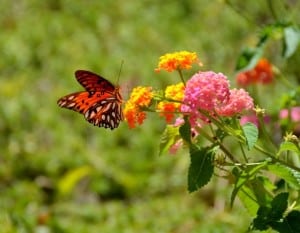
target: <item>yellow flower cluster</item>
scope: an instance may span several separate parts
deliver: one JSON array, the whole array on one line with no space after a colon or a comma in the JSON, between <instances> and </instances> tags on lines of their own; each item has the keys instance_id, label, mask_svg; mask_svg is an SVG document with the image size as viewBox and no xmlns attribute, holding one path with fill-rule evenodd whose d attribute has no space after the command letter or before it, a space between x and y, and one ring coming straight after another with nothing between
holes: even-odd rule
<instances>
[{"instance_id":1,"label":"yellow flower cluster","mask_svg":"<svg viewBox=\"0 0 300 233\"><path fill-rule=\"evenodd\" d=\"M137 86L139 87L134 88L131 94L129 99L126 103L123 113L124 113L125 120L127 121L130 128L134 128L136 124L137 123L141 125L146 117L146 113L142 109L145 108L149 106L153 97L152 88L150 87L145 87Z\"/></svg>"},{"instance_id":2,"label":"yellow flower cluster","mask_svg":"<svg viewBox=\"0 0 300 233\"><path fill-rule=\"evenodd\" d=\"M166 100L158 103L157 109L160 113L160 115L165 117L167 123L171 123L174 117L174 113L180 111L181 102L183 98L185 86L182 82L175 85L171 85L166 88L165 92L165 96Z\"/></svg>"},{"instance_id":3,"label":"yellow flower cluster","mask_svg":"<svg viewBox=\"0 0 300 233\"><path fill-rule=\"evenodd\" d=\"M191 68L193 63L197 63L200 65L202 65L198 58L196 53L195 52L181 51L180 52L168 53L160 57L158 67L154 70L158 72L161 70L165 70L169 72L171 72L175 70L189 69Z\"/></svg>"}]
</instances>

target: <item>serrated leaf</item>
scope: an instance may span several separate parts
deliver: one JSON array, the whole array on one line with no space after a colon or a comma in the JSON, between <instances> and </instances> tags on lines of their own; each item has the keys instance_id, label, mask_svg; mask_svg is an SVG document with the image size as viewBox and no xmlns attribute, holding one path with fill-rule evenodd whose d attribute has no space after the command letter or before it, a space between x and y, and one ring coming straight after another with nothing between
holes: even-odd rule
<instances>
[{"instance_id":1,"label":"serrated leaf","mask_svg":"<svg viewBox=\"0 0 300 233\"><path fill-rule=\"evenodd\" d=\"M246 138L246 140L247 146L249 150L253 148L253 147L256 143L258 138L258 130L256 126L252 123L249 122L242 126L242 127L244 134Z\"/></svg>"},{"instance_id":2,"label":"serrated leaf","mask_svg":"<svg viewBox=\"0 0 300 233\"><path fill-rule=\"evenodd\" d=\"M280 154L285 151L291 151L297 153L299 156L300 154L299 146L298 148L297 145L293 144L295 143L290 142L286 141L288 142L284 142L280 144L280 148L278 154Z\"/></svg>"},{"instance_id":3,"label":"serrated leaf","mask_svg":"<svg viewBox=\"0 0 300 233\"><path fill-rule=\"evenodd\" d=\"M193 147L190 151L191 164L190 165L188 173L188 190L189 192L193 192L199 189L209 182L213 174L214 167L213 163L214 151L210 148L201 148L199 149L195 147Z\"/></svg>"},{"instance_id":4,"label":"serrated leaf","mask_svg":"<svg viewBox=\"0 0 300 233\"><path fill-rule=\"evenodd\" d=\"M287 223L289 227L292 231L293 233L300 232L300 226L299 222L300 218L300 211L292 210L294 211L292 211L286 216L285 220Z\"/></svg>"},{"instance_id":5,"label":"serrated leaf","mask_svg":"<svg viewBox=\"0 0 300 233\"><path fill-rule=\"evenodd\" d=\"M292 56L294 54L298 47L300 42L300 30L294 26L284 27L284 41L283 52L283 56L284 58L288 58Z\"/></svg>"},{"instance_id":6,"label":"serrated leaf","mask_svg":"<svg viewBox=\"0 0 300 233\"><path fill-rule=\"evenodd\" d=\"M260 206L257 212L257 216L256 217L253 221L253 225L254 229L261 230L267 230L269 227L269 221L268 217L270 210L271 209L265 206Z\"/></svg>"},{"instance_id":7,"label":"serrated leaf","mask_svg":"<svg viewBox=\"0 0 300 233\"><path fill-rule=\"evenodd\" d=\"M189 144L191 145L192 144L191 139L191 127L190 123L188 119L188 117L184 117L184 124L180 126L179 131L180 135L184 141L185 141Z\"/></svg>"},{"instance_id":8,"label":"serrated leaf","mask_svg":"<svg viewBox=\"0 0 300 233\"><path fill-rule=\"evenodd\" d=\"M297 190L299 190L300 188L300 173L294 170L282 165L278 164L267 165L267 170L271 171L270 172L283 179L293 188Z\"/></svg>"},{"instance_id":9,"label":"serrated leaf","mask_svg":"<svg viewBox=\"0 0 300 233\"><path fill-rule=\"evenodd\" d=\"M159 155L161 155L168 152L171 146L175 143L179 136L179 127L175 127L171 125L167 125L161 137L159 149Z\"/></svg>"},{"instance_id":10,"label":"serrated leaf","mask_svg":"<svg viewBox=\"0 0 300 233\"><path fill-rule=\"evenodd\" d=\"M298 230L297 232L293 231L285 220L281 221L283 222L270 222L270 226L279 233L298 233Z\"/></svg>"},{"instance_id":11,"label":"serrated leaf","mask_svg":"<svg viewBox=\"0 0 300 233\"><path fill-rule=\"evenodd\" d=\"M92 168L88 166L82 166L77 168L69 171L60 179L58 183L58 187L59 193L63 194L64 195L70 193L78 182L84 177L88 175L92 170Z\"/></svg>"},{"instance_id":12,"label":"serrated leaf","mask_svg":"<svg viewBox=\"0 0 300 233\"><path fill-rule=\"evenodd\" d=\"M280 193L276 196L274 198L271 203L271 210L269 214L269 218L273 221L277 221L283 218L283 214L287 208L288 206L288 198L289 194L286 192L282 192L284 193Z\"/></svg>"}]
</instances>

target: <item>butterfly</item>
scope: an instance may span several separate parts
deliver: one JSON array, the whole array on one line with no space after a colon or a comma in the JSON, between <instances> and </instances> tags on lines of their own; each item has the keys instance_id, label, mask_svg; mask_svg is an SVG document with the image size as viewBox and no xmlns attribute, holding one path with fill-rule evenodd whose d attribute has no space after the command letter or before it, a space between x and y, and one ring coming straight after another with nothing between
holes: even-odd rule
<instances>
[{"instance_id":1,"label":"butterfly","mask_svg":"<svg viewBox=\"0 0 300 233\"><path fill-rule=\"evenodd\" d=\"M59 99L57 103L60 107L70 109L83 114L86 120L95 126L113 129L118 127L120 122L123 120L122 103L122 97L119 91L119 87L114 85L110 82L104 78L92 72L84 70L75 70L75 76L78 82L84 87L85 91L77 92L67 95Z\"/></svg>"}]
</instances>

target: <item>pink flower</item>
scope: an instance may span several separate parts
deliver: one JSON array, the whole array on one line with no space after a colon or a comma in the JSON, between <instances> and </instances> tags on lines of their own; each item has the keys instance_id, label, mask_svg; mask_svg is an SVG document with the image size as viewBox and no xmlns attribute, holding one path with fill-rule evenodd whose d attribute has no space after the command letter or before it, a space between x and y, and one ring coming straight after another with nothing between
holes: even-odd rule
<instances>
[{"instance_id":1,"label":"pink flower","mask_svg":"<svg viewBox=\"0 0 300 233\"><path fill-rule=\"evenodd\" d=\"M239 114L241 114L243 111L250 110L254 107L253 99L250 96L244 89L233 89L231 90L230 91L230 97L228 102L223 105L217 107L216 111L219 115L229 117Z\"/></svg>"},{"instance_id":2,"label":"pink flower","mask_svg":"<svg viewBox=\"0 0 300 233\"><path fill-rule=\"evenodd\" d=\"M251 115L246 115L241 117L240 122L241 125L244 125L249 122L254 124L258 127L260 127L258 118L254 113ZM263 117L263 121L265 124L269 124L271 120L271 117L267 115Z\"/></svg>"},{"instance_id":3,"label":"pink flower","mask_svg":"<svg viewBox=\"0 0 300 233\"><path fill-rule=\"evenodd\" d=\"M300 107L292 107L290 110L286 109L282 109L279 114L279 116L282 120L283 119L290 117L290 118L292 122L300 122ZM290 113L290 116L289 115Z\"/></svg>"},{"instance_id":4,"label":"pink flower","mask_svg":"<svg viewBox=\"0 0 300 233\"><path fill-rule=\"evenodd\" d=\"M169 153L172 154L176 154L179 149L183 146L183 141L182 139L178 139L169 149Z\"/></svg>"},{"instance_id":5,"label":"pink flower","mask_svg":"<svg viewBox=\"0 0 300 233\"><path fill-rule=\"evenodd\" d=\"M181 138L177 140L170 146L169 151L170 154L176 154L179 149L184 145L184 142ZM184 124L184 119L180 117L178 117L173 125L175 127L179 127ZM191 128L191 138L192 140L196 140L196 139L199 134L195 128ZM201 127L199 123L198 126L199 127Z\"/></svg>"},{"instance_id":6,"label":"pink flower","mask_svg":"<svg viewBox=\"0 0 300 233\"><path fill-rule=\"evenodd\" d=\"M229 100L230 93L229 88L229 82L226 76L221 73L215 73L211 71L205 72L200 72L193 75L186 85L183 102L181 109L182 112L186 112L190 114L190 119L192 126L196 124L199 118L203 120L207 119L199 112L199 109L212 112L213 113L215 109L221 106Z\"/></svg>"},{"instance_id":7,"label":"pink flower","mask_svg":"<svg viewBox=\"0 0 300 233\"><path fill-rule=\"evenodd\" d=\"M258 128L259 121L258 123L258 119L256 115L245 115L247 116L242 116L240 120L240 124L243 125L244 125L249 122L255 124Z\"/></svg>"}]
</instances>

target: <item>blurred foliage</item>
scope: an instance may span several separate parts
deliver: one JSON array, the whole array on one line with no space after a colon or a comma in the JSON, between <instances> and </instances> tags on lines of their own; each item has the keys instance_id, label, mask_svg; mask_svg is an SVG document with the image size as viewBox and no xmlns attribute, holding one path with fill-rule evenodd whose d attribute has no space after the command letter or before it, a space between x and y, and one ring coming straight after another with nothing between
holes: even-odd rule
<instances>
[{"instance_id":1,"label":"blurred foliage","mask_svg":"<svg viewBox=\"0 0 300 233\"><path fill-rule=\"evenodd\" d=\"M113 131L97 128L87 123L80 115L58 108L55 101L63 95L81 89L73 76L75 69L87 69L100 74L112 81L116 82L121 61L124 60L120 81L126 99L131 88L139 84L162 87L170 82L164 73L153 75L159 56L165 53L183 49L197 52L205 65L205 69L212 69L226 73L229 77L233 75L236 59L244 43L255 44L252 31L259 31L258 25L265 23L272 13L267 10L263 0L260 5L255 1L245 1L242 5L236 1L228 1L191 0L165 1L151 0L126 2L118 0L114 1L26 0L15 1L3 0L0 4L0 54L0 133L0 232L100 232L151 232L241 232L246 228L247 216L238 209L233 210L236 215L223 212L226 184L213 184L197 195L188 195L185 190L188 156L158 157L158 137L162 133L164 122L155 115L148 116L152 119L139 128L130 131L125 123ZM299 20L299 5L288 0L286 4L296 4L293 12L286 12L286 16ZM289 72L299 72L299 66L293 64ZM248 17L242 18L240 10ZM276 50L276 46L268 49Z\"/></svg>"}]
</instances>

